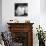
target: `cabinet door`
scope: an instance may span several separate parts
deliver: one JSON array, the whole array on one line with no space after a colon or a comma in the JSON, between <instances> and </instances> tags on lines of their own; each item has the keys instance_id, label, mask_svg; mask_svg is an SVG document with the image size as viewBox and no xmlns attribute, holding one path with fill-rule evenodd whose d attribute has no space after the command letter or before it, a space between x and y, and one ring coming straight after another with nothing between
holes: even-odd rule
<instances>
[{"instance_id":1,"label":"cabinet door","mask_svg":"<svg viewBox=\"0 0 46 46\"><path fill-rule=\"evenodd\" d=\"M21 44L22 42L22 46L28 46L28 32L12 32L12 35L13 39L12 37L13 41L14 42L19 44L20 43Z\"/></svg>"}]
</instances>

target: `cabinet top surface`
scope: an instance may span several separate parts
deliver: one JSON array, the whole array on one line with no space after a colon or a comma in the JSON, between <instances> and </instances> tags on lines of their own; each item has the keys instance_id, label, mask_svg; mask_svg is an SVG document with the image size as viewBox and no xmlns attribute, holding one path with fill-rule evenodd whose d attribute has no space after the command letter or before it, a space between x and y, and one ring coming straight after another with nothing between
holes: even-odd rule
<instances>
[{"instance_id":1,"label":"cabinet top surface","mask_svg":"<svg viewBox=\"0 0 46 46\"><path fill-rule=\"evenodd\" d=\"M21 25L26 24L31 24L31 25L35 23L6 23L9 25L19 24L19 25L23 24Z\"/></svg>"}]
</instances>

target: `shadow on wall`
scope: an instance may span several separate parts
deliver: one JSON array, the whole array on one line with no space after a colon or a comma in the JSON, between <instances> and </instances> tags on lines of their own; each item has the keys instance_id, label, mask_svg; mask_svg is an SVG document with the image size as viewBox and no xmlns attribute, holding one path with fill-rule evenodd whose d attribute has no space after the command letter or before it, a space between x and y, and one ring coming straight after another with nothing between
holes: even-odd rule
<instances>
[{"instance_id":1,"label":"shadow on wall","mask_svg":"<svg viewBox=\"0 0 46 46\"><path fill-rule=\"evenodd\" d=\"M2 26L2 0L0 0L0 31L2 31L2 28L1 30Z\"/></svg>"},{"instance_id":2,"label":"shadow on wall","mask_svg":"<svg viewBox=\"0 0 46 46\"><path fill-rule=\"evenodd\" d=\"M40 0L40 8L42 13L46 14L46 0Z\"/></svg>"}]
</instances>

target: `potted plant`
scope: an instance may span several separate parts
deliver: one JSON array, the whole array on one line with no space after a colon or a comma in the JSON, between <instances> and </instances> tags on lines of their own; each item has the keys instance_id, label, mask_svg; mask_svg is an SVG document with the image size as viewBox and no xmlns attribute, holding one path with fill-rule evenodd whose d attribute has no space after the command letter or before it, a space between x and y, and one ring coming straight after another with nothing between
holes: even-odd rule
<instances>
[{"instance_id":1,"label":"potted plant","mask_svg":"<svg viewBox=\"0 0 46 46\"><path fill-rule=\"evenodd\" d=\"M37 33L36 36L38 36L39 44L39 46L45 46L45 37L42 27L41 28L39 24L39 28L35 28L37 29Z\"/></svg>"}]
</instances>

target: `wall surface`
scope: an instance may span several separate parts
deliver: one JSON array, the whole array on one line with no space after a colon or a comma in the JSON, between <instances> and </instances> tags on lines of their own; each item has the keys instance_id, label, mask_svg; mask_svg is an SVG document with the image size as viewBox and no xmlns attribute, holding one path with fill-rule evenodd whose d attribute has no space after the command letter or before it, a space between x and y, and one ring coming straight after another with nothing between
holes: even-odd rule
<instances>
[{"instance_id":1,"label":"wall surface","mask_svg":"<svg viewBox=\"0 0 46 46\"><path fill-rule=\"evenodd\" d=\"M38 40L36 36L36 26L37 28L40 23L40 16L39 18L40 14L40 0L28 0L30 1L26 0L21 0L23 1L19 0L3 0L2 3L2 19L3 31L7 31L8 30L8 26L7 23L10 19L14 19L12 20L16 21L16 19L19 20L19 22L25 22L25 20L30 20L31 23L34 23L33 28L33 44L34 46L38 46ZM28 4L28 16L26 17L15 17L14 14L15 16L14 11L14 4L19 2L27 2ZM22 21L20 21L20 20L21 20ZM36 39L37 39L37 40L36 41Z\"/></svg>"},{"instance_id":2,"label":"wall surface","mask_svg":"<svg viewBox=\"0 0 46 46\"><path fill-rule=\"evenodd\" d=\"M2 0L0 0L0 31L2 31Z\"/></svg>"},{"instance_id":3,"label":"wall surface","mask_svg":"<svg viewBox=\"0 0 46 46\"><path fill-rule=\"evenodd\" d=\"M17 20L15 19L19 20L19 22L23 22L27 19L31 21L30 22L36 23L36 26L40 21L40 16L39 18L40 12L40 0L31 0L33 1L29 0L30 1L26 0L22 0L21 2L27 2L28 4L28 16L26 17L15 17L14 14L15 16L14 11L14 5L17 1L17 3L21 1L19 0L3 0L2 3L2 25L5 26L4 29L5 29L4 31L8 29L6 28L5 28L6 26L6 24L10 19ZM21 20L22 21L20 21L20 20Z\"/></svg>"},{"instance_id":4,"label":"wall surface","mask_svg":"<svg viewBox=\"0 0 46 46\"><path fill-rule=\"evenodd\" d=\"M46 30L46 20L45 22L46 18L46 0L40 0L40 23L44 30L45 32Z\"/></svg>"},{"instance_id":5,"label":"wall surface","mask_svg":"<svg viewBox=\"0 0 46 46\"><path fill-rule=\"evenodd\" d=\"M24 21L26 20L30 20L31 23L34 23L33 28L33 44L34 46L38 46L38 38L36 36L37 31L36 33L36 26L37 28L39 24L44 28L42 29L46 30L45 26L46 28L46 20L45 22L46 18L46 15L42 12L44 9L41 9L44 7L45 9L44 5L44 3L42 3L46 0L42 1L44 0L39 1L41 0L2 0L2 27L3 27L2 31L7 31L8 29L7 21L8 23L9 21L9 20L13 19L14 21L19 20L19 22L26 22ZM28 3L28 16L26 17L15 17L14 14L15 16L14 11L14 4L19 2L20 3L24 2L25 4L25 2ZM46 4L45 3L45 5L46 5ZM22 21L20 21L20 20L21 20Z\"/></svg>"}]
</instances>

